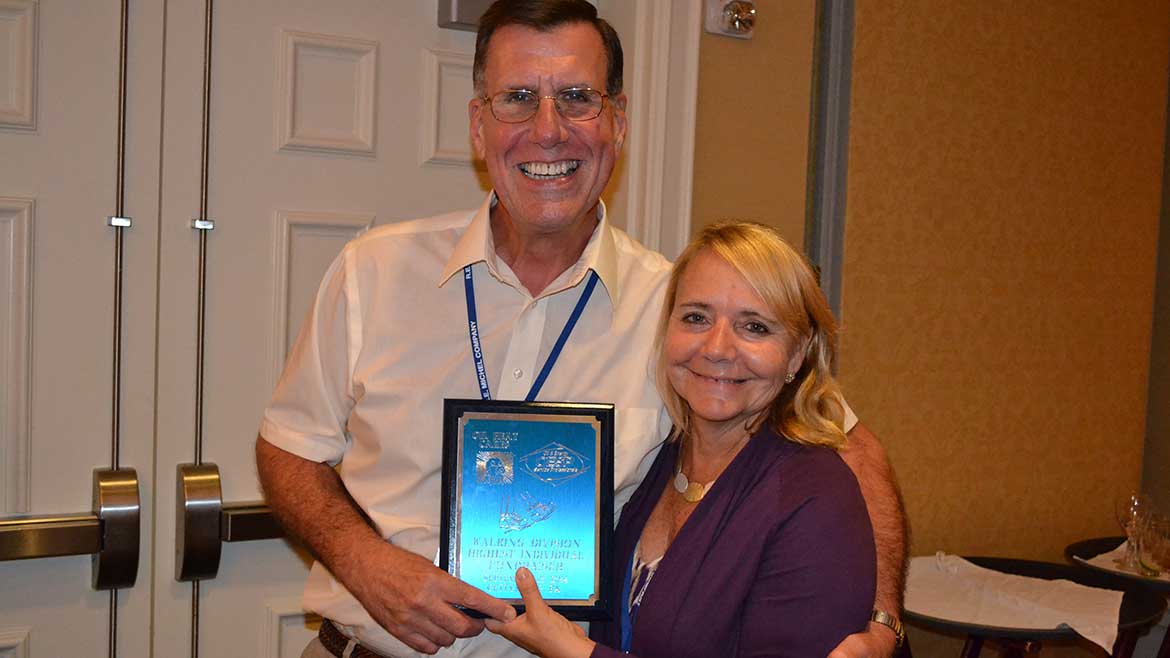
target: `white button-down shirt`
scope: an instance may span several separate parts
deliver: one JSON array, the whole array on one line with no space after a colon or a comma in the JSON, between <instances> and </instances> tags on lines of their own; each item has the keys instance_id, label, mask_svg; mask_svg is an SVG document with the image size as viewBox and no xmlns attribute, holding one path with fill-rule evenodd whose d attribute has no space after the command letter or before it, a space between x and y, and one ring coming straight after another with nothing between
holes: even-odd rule
<instances>
[{"instance_id":1,"label":"white button-down shirt","mask_svg":"<svg viewBox=\"0 0 1170 658\"><path fill-rule=\"evenodd\" d=\"M491 197L477 210L375 228L349 243L329 269L264 416L260 433L275 446L311 460L336 464L348 492L390 542L432 559L439 547L443 398L478 398L480 394L470 347L462 268L473 267L478 323L492 398L523 400L582 293L589 271L599 274L599 283L542 389L538 399L615 404L615 506L619 511L644 475L670 425L650 373L651 349L671 264L608 224L599 205L599 224L579 260L534 298L495 252L489 224ZM303 596L306 607L330 619L369 648L395 658L418 655L378 626L357 602L320 564L314 564ZM486 632L439 653L443 656L503 657L528 655L507 641Z\"/></svg>"}]
</instances>

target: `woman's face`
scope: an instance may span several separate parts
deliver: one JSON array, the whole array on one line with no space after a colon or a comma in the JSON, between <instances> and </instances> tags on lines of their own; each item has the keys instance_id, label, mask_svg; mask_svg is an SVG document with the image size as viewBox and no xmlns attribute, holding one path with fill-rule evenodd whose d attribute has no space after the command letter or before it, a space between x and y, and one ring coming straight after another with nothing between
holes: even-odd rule
<instances>
[{"instance_id":1,"label":"woman's face","mask_svg":"<svg viewBox=\"0 0 1170 658\"><path fill-rule=\"evenodd\" d=\"M769 406L783 388L785 375L798 370L802 356L792 348L792 340L764 301L731 265L710 251L704 249L693 258L680 277L664 341L668 377L673 389L690 405L696 430L705 437L715 438L722 433L741 429Z\"/></svg>"}]
</instances>

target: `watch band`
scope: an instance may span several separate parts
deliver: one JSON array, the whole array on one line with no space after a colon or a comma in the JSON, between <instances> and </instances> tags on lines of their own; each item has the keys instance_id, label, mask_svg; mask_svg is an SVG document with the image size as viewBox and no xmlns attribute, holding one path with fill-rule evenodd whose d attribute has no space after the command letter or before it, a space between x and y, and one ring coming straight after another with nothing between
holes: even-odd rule
<instances>
[{"instance_id":1,"label":"watch band","mask_svg":"<svg viewBox=\"0 0 1170 658\"><path fill-rule=\"evenodd\" d=\"M882 610L874 609L870 617L870 621L886 626L892 630L895 634L896 642L896 648L901 648L905 640L905 632L902 624L899 619Z\"/></svg>"}]
</instances>

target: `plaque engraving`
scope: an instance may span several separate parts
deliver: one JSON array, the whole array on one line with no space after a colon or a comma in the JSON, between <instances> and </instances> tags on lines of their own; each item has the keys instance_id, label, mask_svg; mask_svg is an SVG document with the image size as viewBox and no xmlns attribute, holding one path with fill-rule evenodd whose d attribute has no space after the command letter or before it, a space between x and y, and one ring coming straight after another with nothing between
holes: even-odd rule
<instances>
[{"instance_id":1,"label":"plaque engraving","mask_svg":"<svg viewBox=\"0 0 1170 658\"><path fill-rule=\"evenodd\" d=\"M515 570L523 565L533 573L542 594L551 606L569 618L578 620L611 618L609 563L613 528L613 405L465 400L446 400L444 423L443 497L440 566L456 577L523 610L514 579Z\"/></svg>"}]
</instances>

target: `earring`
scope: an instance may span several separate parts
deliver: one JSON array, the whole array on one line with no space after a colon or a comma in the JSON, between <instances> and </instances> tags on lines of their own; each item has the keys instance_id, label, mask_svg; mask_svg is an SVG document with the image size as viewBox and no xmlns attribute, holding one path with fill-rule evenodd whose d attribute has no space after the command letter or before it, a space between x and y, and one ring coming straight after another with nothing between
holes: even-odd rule
<instances>
[{"instance_id":1,"label":"earring","mask_svg":"<svg viewBox=\"0 0 1170 658\"><path fill-rule=\"evenodd\" d=\"M785 383L791 383L794 381L795 377L794 373L789 372L791 373L786 374L785 379Z\"/></svg>"}]
</instances>

